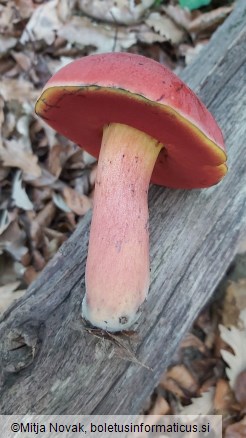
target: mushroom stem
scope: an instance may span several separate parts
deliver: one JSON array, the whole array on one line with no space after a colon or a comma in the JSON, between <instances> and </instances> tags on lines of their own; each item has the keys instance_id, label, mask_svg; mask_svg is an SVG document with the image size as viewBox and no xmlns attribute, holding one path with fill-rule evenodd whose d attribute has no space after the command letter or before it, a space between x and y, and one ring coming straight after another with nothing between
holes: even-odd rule
<instances>
[{"instance_id":1,"label":"mushroom stem","mask_svg":"<svg viewBox=\"0 0 246 438\"><path fill-rule=\"evenodd\" d=\"M163 145L148 135L134 128L120 124L111 124L104 127L102 143L99 159L95 188L93 218L92 219L86 268L86 293L82 306L82 315L93 325L108 331L119 331L127 329L135 322L139 315L139 309L146 298L149 287L149 238L148 191L150 179L157 157Z\"/></svg>"}]
</instances>

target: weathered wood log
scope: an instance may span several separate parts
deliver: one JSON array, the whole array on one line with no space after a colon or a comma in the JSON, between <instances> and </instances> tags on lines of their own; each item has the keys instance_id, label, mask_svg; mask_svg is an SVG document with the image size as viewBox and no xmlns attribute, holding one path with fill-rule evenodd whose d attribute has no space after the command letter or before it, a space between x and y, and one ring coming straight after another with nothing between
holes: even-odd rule
<instances>
[{"instance_id":1,"label":"weathered wood log","mask_svg":"<svg viewBox=\"0 0 246 438\"><path fill-rule=\"evenodd\" d=\"M99 337L100 333L87 331L81 320L81 304L84 293L84 274L88 240L88 233L91 215L87 215L81 222L72 237L67 241L21 300L13 304L0 321L0 363L1 367L0 396L0 413L5 414L17 413L96 414L139 413L145 401L157 383L163 371L170 363L178 344L198 313L207 302L234 257L241 234L245 229L246 195L246 174L245 170L246 148L246 30L245 26L246 4L244 0L239 0L235 10L194 63L183 72L182 76L198 94L216 117L225 135L229 158L229 172L223 182L211 189L188 191L176 191L153 186L150 190L150 229L152 280L148 301L134 336L123 335Z\"/></svg>"}]
</instances>

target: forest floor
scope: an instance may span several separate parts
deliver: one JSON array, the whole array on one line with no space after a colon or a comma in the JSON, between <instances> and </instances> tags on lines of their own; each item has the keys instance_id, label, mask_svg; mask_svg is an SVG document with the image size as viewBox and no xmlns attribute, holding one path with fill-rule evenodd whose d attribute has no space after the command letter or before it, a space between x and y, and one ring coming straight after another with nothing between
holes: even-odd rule
<instances>
[{"instance_id":1,"label":"forest floor","mask_svg":"<svg viewBox=\"0 0 246 438\"><path fill-rule=\"evenodd\" d=\"M234 9L234 1L212 0L142 0L130 2L126 0L88 0L0 0L0 246L0 313L4 312L13 300L22 296L65 240L71 235L79 221L92 206L96 168L95 159L71 142L55 132L34 114L35 102L49 77L73 59L94 53L125 51L141 54L150 57L167 66L179 74L194 58L209 41L213 33ZM146 400L146 411L160 415L170 413L217 413L223 415L223 428L227 438L246 436L246 243L244 241L234 262L224 280L215 292L214 299L199 316L180 346L172 365L164 375L150 400ZM182 8L186 5L193 5L194 9Z\"/></svg>"}]
</instances>

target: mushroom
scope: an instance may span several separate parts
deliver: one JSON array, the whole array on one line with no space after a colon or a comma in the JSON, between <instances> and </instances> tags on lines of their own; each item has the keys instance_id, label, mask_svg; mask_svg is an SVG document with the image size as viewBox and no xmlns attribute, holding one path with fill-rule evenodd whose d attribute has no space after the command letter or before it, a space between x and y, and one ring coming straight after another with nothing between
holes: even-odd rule
<instances>
[{"instance_id":1,"label":"mushroom","mask_svg":"<svg viewBox=\"0 0 246 438\"><path fill-rule=\"evenodd\" d=\"M86 292L82 306L82 316L94 326L113 332L125 330L132 326L139 316L141 306L147 297L150 281L149 270L148 190L150 182L172 188L204 188L218 183L226 173L226 156L222 133L212 115L192 91L171 71L155 61L139 55L124 53L109 53L89 56L74 61L61 69L49 80L36 104L36 113L56 130L85 149L91 154L99 158L95 188L94 203L85 276Z\"/></svg>"}]
</instances>

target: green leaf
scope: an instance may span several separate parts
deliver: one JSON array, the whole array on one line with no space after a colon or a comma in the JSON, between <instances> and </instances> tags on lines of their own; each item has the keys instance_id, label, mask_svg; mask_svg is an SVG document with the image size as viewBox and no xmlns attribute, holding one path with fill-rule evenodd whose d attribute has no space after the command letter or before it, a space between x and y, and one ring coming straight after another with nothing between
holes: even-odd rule
<instances>
[{"instance_id":1,"label":"green leaf","mask_svg":"<svg viewBox=\"0 0 246 438\"><path fill-rule=\"evenodd\" d=\"M163 2L163 0L155 0L155 1L152 6L152 7L156 8L154 7L159 7Z\"/></svg>"},{"instance_id":2,"label":"green leaf","mask_svg":"<svg viewBox=\"0 0 246 438\"><path fill-rule=\"evenodd\" d=\"M181 7L188 8L190 10L192 10L200 8L200 7L209 5L211 2L211 0L179 0Z\"/></svg>"}]
</instances>

